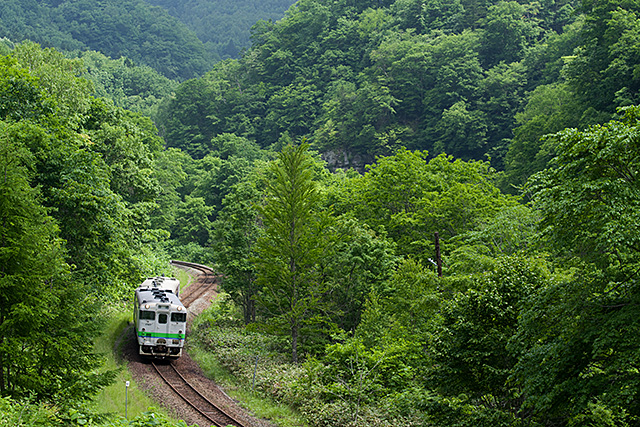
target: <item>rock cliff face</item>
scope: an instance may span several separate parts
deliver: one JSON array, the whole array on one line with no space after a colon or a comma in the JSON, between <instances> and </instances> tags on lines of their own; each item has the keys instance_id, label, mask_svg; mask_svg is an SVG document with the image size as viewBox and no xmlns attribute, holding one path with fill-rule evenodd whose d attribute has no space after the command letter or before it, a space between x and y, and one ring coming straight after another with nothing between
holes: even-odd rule
<instances>
[{"instance_id":1,"label":"rock cliff face","mask_svg":"<svg viewBox=\"0 0 640 427\"><path fill-rule=\"evenodd\" d=\"M371 155L356 154L340 149L334 149L329 151L322 153L322 159L327 162L327 166L332 172L338 169L353 169L361 173L364 173L366 165L375 162L375 157Z\"/></svg>"}]
</instances>

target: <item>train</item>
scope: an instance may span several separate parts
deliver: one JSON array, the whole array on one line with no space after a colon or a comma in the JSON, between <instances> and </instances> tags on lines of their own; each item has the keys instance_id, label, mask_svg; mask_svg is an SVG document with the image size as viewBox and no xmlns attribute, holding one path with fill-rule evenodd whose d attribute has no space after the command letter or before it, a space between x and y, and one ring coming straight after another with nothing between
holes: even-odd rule
<instances>
[{"instance_id":1,"label":"train","mask_svg":"<svg viewBox=\"0 0 640 427\"><path fill-rule=\"evenodd\" d=\"M134 327L140 356L158 359L178 359L182 354L186 337L187 317L187 309L179 299L180 281L172 277L157 276L146 279L135 291L134 302Z\"/></svg>"}]
</instances>

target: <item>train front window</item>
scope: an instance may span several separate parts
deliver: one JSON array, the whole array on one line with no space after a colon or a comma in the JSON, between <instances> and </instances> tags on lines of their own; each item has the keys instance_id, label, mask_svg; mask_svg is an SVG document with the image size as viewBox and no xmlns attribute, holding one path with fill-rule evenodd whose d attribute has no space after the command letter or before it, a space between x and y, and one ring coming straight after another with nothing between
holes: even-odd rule
<instances>
[{"instance_id":1,"label":"train front window","mask_svg":"<svg viewBox=\"0 0 640 427\"><path fill-rule=\"evenodd\" d=\"M155 312L151 311L140 311L140 319L143 320L155 320Z\"/></svg>"},{"instance_id":2,"label":"train front window","mask_svg":"<svg viewBox=\"0 0 640 427\"><path fill-rule=\"evenodd\" d=\"M162 324L166 324L168 320L168 318L167 314L166 314L162 313L164 314L159 314L158 321L158 323Z\"/></svg>"},{"instance_id":3,"label":"train front window","mask_svg":"<svg viewBox=\"0 0 640 427\"><path fill-rule=\"evenodd\" d=\"M171 321L174 322L186 322L187 313L171 313Z\"/></svg>"}]
</instances>

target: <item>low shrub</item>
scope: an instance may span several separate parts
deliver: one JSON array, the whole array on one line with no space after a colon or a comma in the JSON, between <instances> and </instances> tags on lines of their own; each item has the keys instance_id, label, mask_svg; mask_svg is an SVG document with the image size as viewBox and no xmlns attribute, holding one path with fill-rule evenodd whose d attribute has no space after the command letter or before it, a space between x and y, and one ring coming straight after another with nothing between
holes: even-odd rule
<instances>
[{"instance_id":1,"label":"low shrub","mask_svg":"<svg viewBox=\"0 0 640 427\"><path fill-rule=\"evenodd\" d=\"M310 359L298 365L294 365L288 361L289 356L278 338L247 330L239 323L234 322L222 304L214 304L213 308L201 315L194 327L193 337L208 351L214 354L219 364L229 371L239 382L280 403L296 408L304 417L311 426L352 427L370 426L377 427L389 427L397 425L412 426L406 420L396 416L392 417L373 402L358 404L343 396L331 396L331 390L322 382L330 370L318 359Z\"/></svg>"}]
</instances>

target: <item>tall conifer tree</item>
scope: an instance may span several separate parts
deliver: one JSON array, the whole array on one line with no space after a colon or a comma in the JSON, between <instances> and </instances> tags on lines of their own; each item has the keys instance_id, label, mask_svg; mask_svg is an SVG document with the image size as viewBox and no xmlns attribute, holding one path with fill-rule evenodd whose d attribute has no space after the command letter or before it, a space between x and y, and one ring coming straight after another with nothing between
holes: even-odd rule
<instances>
[{"instance_id":1,"label":"tall conifer tree","mask_svg":"<svg viewBox=\"0 0 640 427\"><path fill-rule=\"evenodd\" d=\"M271 318L269 324L279 331L287 331L291 338L292 361L297 362L299 341L304 327L320 323L326 318L322 314L326 306L322 299L327 287L322 281L321 260L331 244L328 217L318 210L320 196L313 178L314 161L308 151L308 145L304 143L298 146L287 146L269 170L270 176L266 184L266 199L261 211L265 232L257 241L257 280L262 289L259 301Z\"/></svg>"}]
</instances>

